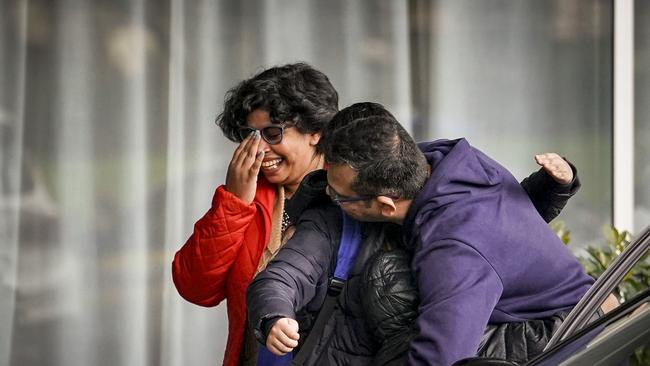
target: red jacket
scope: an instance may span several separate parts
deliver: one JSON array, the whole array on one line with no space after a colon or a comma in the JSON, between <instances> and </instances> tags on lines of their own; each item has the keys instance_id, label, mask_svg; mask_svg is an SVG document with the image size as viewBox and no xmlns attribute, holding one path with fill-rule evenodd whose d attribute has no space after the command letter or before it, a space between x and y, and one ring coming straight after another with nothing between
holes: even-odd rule
<instances>
[{"instance_id":1,"label":"red jacket","mask_svg":"<svg viewBox=\"0 0 650 366\"><path fill-rule=\"evenodd\" d=\"M195 224L193 234L176 254L172 266L173 281L180 295L188 301L198 305L209 307L218 305L222 300L227 299L228 327L228 338L223 365L234 366L239 365L244 338L244 330L246 322L246 290L255 273L263 251L269 240L271 229L271 220L276 188L260 175L255 198L252 204L247 205L222 186L218 187L213 198L211 209Z\"/></svg>"}]
</instances>

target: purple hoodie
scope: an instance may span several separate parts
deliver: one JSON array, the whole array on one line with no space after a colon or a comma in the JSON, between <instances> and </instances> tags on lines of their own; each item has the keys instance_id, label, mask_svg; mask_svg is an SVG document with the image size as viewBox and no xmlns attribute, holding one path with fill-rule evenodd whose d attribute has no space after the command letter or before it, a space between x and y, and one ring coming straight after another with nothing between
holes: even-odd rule
<instances>
[{"instance_id":1,"label":"purple hoodie","mask_svg":"<svg viewBox=\"0 0 650 366\"><path fill-rule=\"evenodd\" d=\"M539 215L518 181L503 167L469 144L465 139L436 141L418 144L432 168L431 175L410 207L404 222L405 243L414 249L412 267L417 280L421 298L417 323L419 334L412 342L408 358L408 365L449 365L462 358L474 356L487 323L515 322L548 317L560 311L574 307L594 281L585 273L577 260Z\"/></svg>"}]
</instances>

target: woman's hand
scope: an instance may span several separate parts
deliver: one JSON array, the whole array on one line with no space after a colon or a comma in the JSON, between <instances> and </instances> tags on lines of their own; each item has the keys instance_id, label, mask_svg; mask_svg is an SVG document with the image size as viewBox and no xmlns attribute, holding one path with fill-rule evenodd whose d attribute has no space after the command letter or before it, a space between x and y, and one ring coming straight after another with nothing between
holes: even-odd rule
<instances>
[{"instance_id":1,"label":"woman's hand","mask_svg":"<svg viewBox=\"0 0 650 366\"><path fill-rule=\"evenodd\" d=\"M545 153L543 154L535 155L536 162L559 184L568 184L572 182L573 178L573 172L570 166L562 157L555 153Z\"/></svg>"},{"instance_id":2,"label":"woman's hand","mask_svg":"<svg viewBox=\"0 0 650 366\"><path fill-rule=\"evenodd\" d=\"M266 343L266 347L274 354L280 356L293 351L294 348L298 346L299 334L299 326L296 320L289 318L282 318L277 320L269 332Z\"/></svg>"},{"instance_id":3,"label":"woman's hand","mask_svg":"<svg viewBox=\"0 0 650 366\"><path fill-rule=\"evenodd\" d=\"M258 151L260 140L260 132L256 131L242 141L234 153L228 168L226 179L226 190L232 193L248 204L252 203L255 196L256 190L257 177L264 157L264 151Z\"/></svg>"}]
</instances>

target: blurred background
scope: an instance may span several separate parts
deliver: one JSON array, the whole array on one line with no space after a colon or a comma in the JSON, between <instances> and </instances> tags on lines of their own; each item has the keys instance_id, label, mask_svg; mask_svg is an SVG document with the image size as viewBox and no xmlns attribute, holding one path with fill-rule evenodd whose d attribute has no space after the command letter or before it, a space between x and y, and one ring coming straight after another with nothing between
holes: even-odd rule
<instances>
[{"instance_id":1,"label":"blurred background","mask_svg":"<svg viewBox=\"0 0 650 366\"><path fill-rule=\"evenodd\" d=\"M379 101L395 114L417 140L464 137L510 169L520 180L536 169L532 155L553 150L577 165L584 186L559 218L571 232L571 248L576 251L601 240L601 227L613 223L614 188L613 105L614 1L596 0L364 0L170 1L136 0L0 0L0 365L220 365L227 333L225 305L205 309L183 301L171 282L170 266L173 255L192 232L193 224L208 209L215 186L224 182L226 169L235 145L223 137L213 120L221 110L224 94L234 84L269 66L304 60L327 74L340 94L340 108L359 101ZM633 220L627 230L640 230L650 222L650 102L650 1L634 2L634 80L635 102L633 136L634 179L627 184L634 191Z\"/></svg>"}]
</instances>

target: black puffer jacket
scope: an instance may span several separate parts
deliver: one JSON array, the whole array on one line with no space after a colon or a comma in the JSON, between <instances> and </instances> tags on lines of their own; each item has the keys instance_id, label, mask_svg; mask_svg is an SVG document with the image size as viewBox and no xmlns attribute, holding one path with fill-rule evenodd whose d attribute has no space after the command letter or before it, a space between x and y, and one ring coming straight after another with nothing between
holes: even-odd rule
<instances>
[{"instance_id":1,"label":"black puffer jacket","mask_svg":"<svg viewBox=\"0 0 650 366\"><path fill-rule=\"evenodd\" d=\"M380 251L370 260L366 267L365 276L367 280L364 284L362 291L363 306L367 311L367 322L373 336L379 346L373 360L373 365L402 365L410 345L410 341L418 334L415 325L419 300L416 282L411 273L410 267L411 255L405 250L391 246Z\"/></svg>"},{"instance_id":2,"label":"black puffer jacket","mask_svg":"<svg viewBox=\"0 0 650 366\"><path fill-rule=\"evenodd\" d=\"M406 251L398 249L401 241L400 226L383 223L362 223L363 243L332 315L319 338L318 346L310 351L310 356L303 365L402 365L411 338L417 333L413 326L417 313L417 289L410 272L410 256ZM316 208L308 209L300 214L294 235L271 262L253 281L247 291L248 318L258 340L264 344L269 330L276 319L283 317L298 319L300 329L300 345L305 340L326 297L328 282L334 271L341 232L341 210L332 204L321 204ZM538 176L547 174L540 170L521 183L526 188L533 186L540 202L534 202L540 212L559 212L570 195L570 189L562 191L555 182ZM309 175L303 183L313 186L323 186L324 175L320 173Z\"/></svg>"},{"instance_id":3,"label":"black puffer jacket","mask_svg":"<svg viewBox=\"0 0 650 366\"><path fill-rule=\"evenodd\" d=\"M381 344L372 365L400 365L404 364L411 339L417 335L415 324L419 300L416 282L410 271L411 254L399 244L401 236L388 233L389 242L384 249L371 258L366 267L366 276L368 280L363 287L363 304L367 312L367 322L376 341ZM541 352L550 338L551 334L561 323L566 315L562 313L548 319L540 320L533 320L518 324L489 325L485 333L478 351L478 356L500 358L520 362L528 360ZM550 222L560 213L570 197L581 187L575 167L571 165L574 175L573 183L565 185L558 184L541 169L522 181L522 187L526 190L538 211L545 221ZM535 342L529 341L535 337Z\"/></svg>"}]
</instances>

